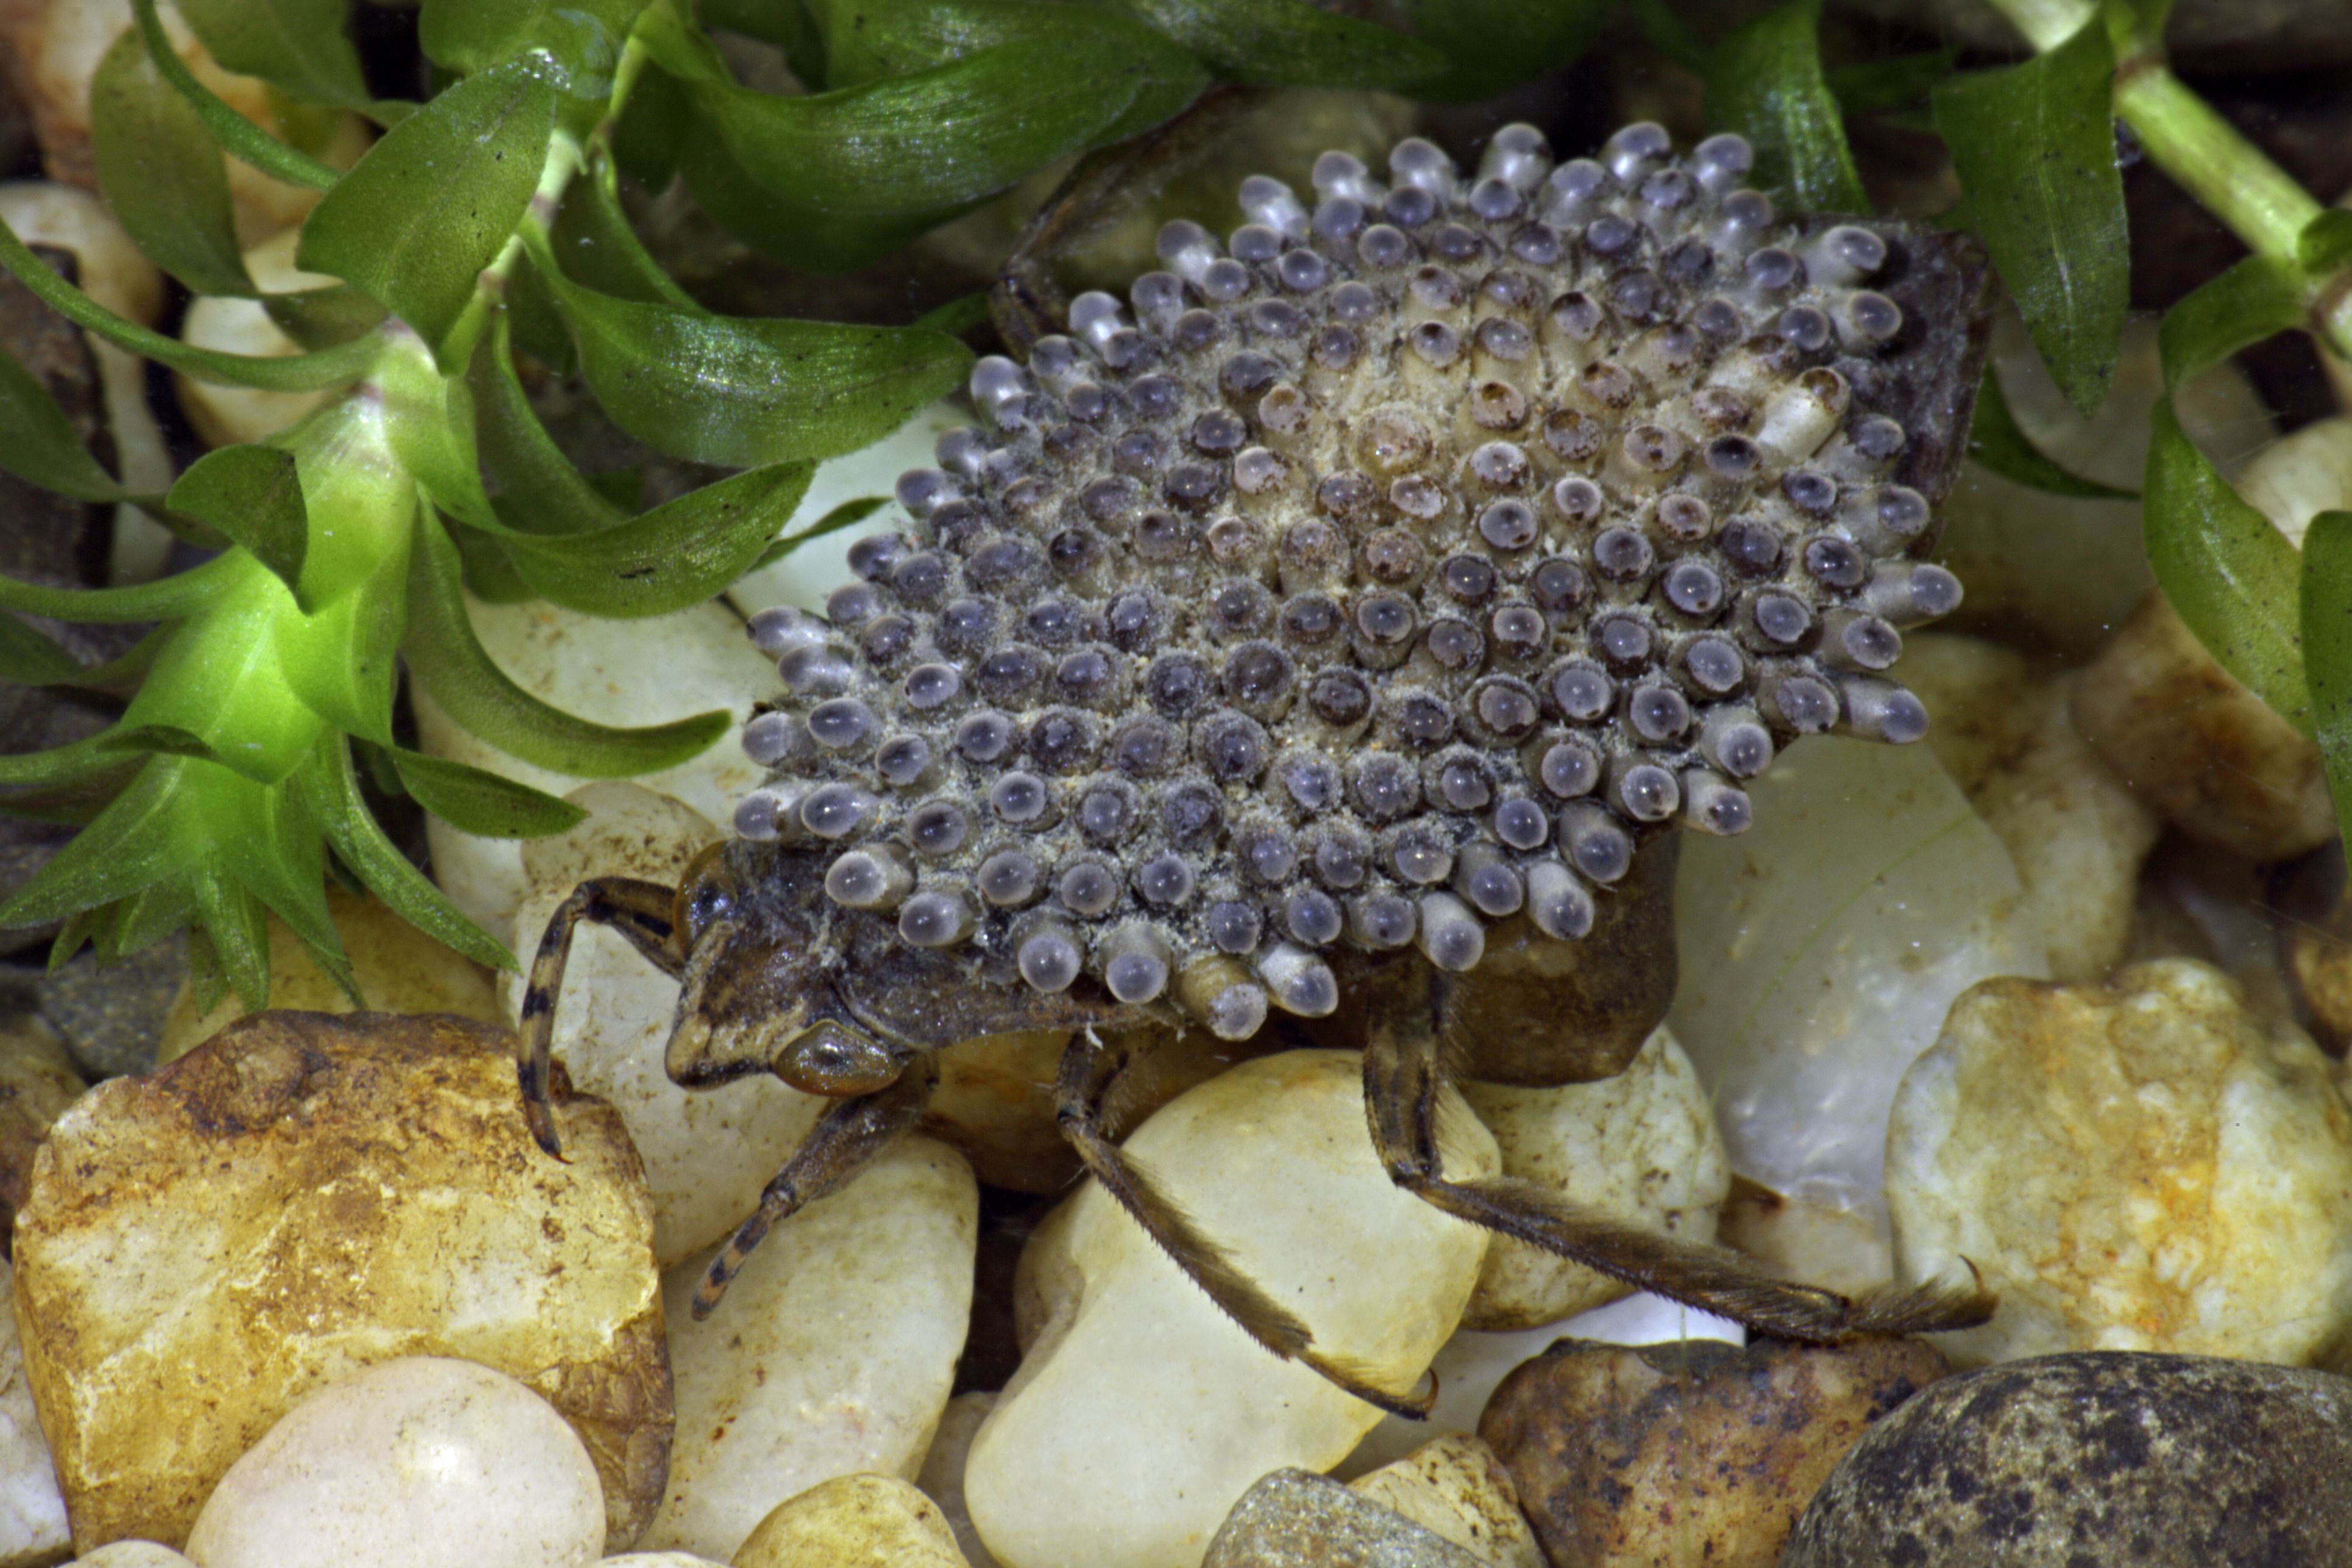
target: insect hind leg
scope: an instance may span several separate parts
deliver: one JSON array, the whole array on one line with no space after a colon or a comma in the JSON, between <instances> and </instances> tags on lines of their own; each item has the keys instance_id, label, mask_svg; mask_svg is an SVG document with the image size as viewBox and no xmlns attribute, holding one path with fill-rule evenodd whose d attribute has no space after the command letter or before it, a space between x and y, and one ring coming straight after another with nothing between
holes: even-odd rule
<instances>
[{"instance_id":1,"label":"insect hind leg","mask_svg":"<svg viewBox=\"0 0 2352 1568\"><path fill-rule=\"evenodd\" d=\"M1364 1055L1366 1110L1375 1146L1393 1182L1450 1215L1553 1253L1633 1286L1736 1321L1760 1333L1807 1342L1831 1343L1869 1334L1914 1334L1972 1327L1989 1319L1995 1302L1981 1288L1891 1289L1855 1299L1775 1278L1736 1253L1643 1230L1575 1205L1547 1186L1505 1178L1449 1179L1443 1172L1437 1129L1437 1104L1452 1077L1443 1055L1451 984L1440 976L1425 1003L1380 1008L1369 1034Z\"/></svg>"},{"instance_id":2,"label":"insect hind leg","mask_svg":"<svg viewBox=\"0 0 2352 1568\"><path fill-rule=\"evenodd\" d=\"M575 932L583 921L612 929L672 979L682 975L685 961L683 942L675 921L677 889L661 883L618 877L593 879L579 884L553 911L533 958L518 1022L517 1070L526 1121L537 1144L551 1156L562 1157L549 1096L554 1010L562 988Z\"/></svg>"}]
</instances>

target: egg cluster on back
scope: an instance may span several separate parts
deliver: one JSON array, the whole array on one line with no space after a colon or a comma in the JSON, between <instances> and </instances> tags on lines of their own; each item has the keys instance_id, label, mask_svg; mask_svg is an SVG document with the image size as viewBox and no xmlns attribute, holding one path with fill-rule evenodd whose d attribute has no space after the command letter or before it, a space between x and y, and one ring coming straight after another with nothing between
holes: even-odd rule
<instances>
[{"instance_id":1,"label":"egg cluster on back","mask_svg":"<svg viewBox=\"0 0 2352 1568\"><path fill-rule=\"evenodd\" d=\"M1879 279L1895 268L1885 226L1789 221L1743 182L1751 149L1722 135L1678 159L1659 126L1634 124L1591 159L1558 163L1532 127L1499 132L1472 180L1426 141L1399 143L1385 183L1342 153L1318 161L1313 207L1272 178L1244 183L1244 224L1223 246L1195 224L1171 223L1127 302L1087 293L1028 362L981 360L970 384L984 428L954 430L898 489L915 530L861 541L824 617L772 609L752 623L787 691L742 737L771 777L736 813L740 836L838 847L824 887L836 905L892 919L909 944L983 947L1043 992L1097 982L1121 1003L1173 997L1228 1038L1254 1032L1272 1005L1313 1016L1338 1005L1330 950L1414 947L1449 971L1478 964L1487 922L1521 915L1552 938L1583 936L1644 835L1679 823L1717 834L1748 825L1748 781L1793 737L1832 730L1902 742L1925 732L1921 703L1886 678L1906 626L1954 608L1958 581L1924 562L1929 499L1893 479L1910 440L1883 363L1923 350Z\"/></svg>"}]
</instances>

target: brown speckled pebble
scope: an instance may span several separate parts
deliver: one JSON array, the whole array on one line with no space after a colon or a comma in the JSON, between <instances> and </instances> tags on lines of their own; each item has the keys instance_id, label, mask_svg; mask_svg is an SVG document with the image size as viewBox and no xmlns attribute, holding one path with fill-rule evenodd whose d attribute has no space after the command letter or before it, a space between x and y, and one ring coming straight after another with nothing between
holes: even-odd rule
<instances>
[{"instance_id":1,"label":"brown speckled pebble","mask_svg":"<svg viewBox=\"0 0 2352 1568\"><path fill-rule=\"evenodd\" d=\"M1564 1339L1505 1378L1487 1405L1478 1430L1511 1471L1522 1505L1552 1563L1580 1568L1689 1563L1716 1568L1762 1568L1773 1563L1805 1502L1866 1428L1947 1371L1941 1353L1921 1340L1879 1340L1831 1348L1769 1342L1743 1348L1709 1341L1633 1347Z\"/></svg>"},{"instance_id":2,"label":"brown speckled pebble","mask_svg":"<svg viewBox=\"0 0 2352 1568\"><path fill-rule=\"evenodd\" d=\"M2094 1351L2014 1362L1950 1377L1906 1405L1853 1447L1807 1510L1781 1560L1781 1568L2088 1568L2117 1563L2142 1568L2320 1568L2352 1563L2352 1380L2313 1370L2200 1357Z\"/></svg>"},{"instance_id":3,"label":"brown speckled pebble","mask_svg":"<svg viewBox=\"0 0 2352 1568\"><path fill-rule=\"evenodd\" d=\"M1268 1473L1242 1496L1212 1542L1201 1568L1485 1568L1478 1558L1439 1535L1328 1479L1287 1468Z\"/></svg>"}]
</instances>

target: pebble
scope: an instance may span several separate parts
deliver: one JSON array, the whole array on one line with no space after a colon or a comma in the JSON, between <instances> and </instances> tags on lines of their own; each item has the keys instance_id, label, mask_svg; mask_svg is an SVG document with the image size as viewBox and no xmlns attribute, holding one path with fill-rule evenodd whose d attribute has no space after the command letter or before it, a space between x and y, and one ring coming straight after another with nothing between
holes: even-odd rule
<instances>
[{"instance_id":1,"label":"pebble","mask_svg":"<svg viewBox=\"0 0 2352 1568\"><path fill-rule=\"evenodd\" d=\"M1712 1095L1733 1172L1782 1194L1860 1214L1883 1229L1882 1181L1886 1113L1906 1067L1934 1040L1953 998L1987 975L2045 975L2047 964L2037 937L2015 918L2024 891L2009 853L1925 746L1893 747L1828 736L1803 741L1751 785L1756 826L1736 838L1687 836L1676 892L1682 984L1669 1023Z\"/></svg>"},{"instance_id":2,"label":"pebble","mask_svg":"<svg viewBox=\"0 0 2352 1568\"><path fill-rule=\"evenodd\" d=\"M271 1013L246 1018L155 1074L100 1084L64 1113L44 1146L15 1233L16 1289L28 1375L80 1546L127 1537L180 1541L223 1472L304 1396L353 1368L405 1355L458 1355L521 1377L574 1425L602 1478L612 1542L634 1539L657 1497L670 1424L669 1384L643 1171L616 1115L558 1082L554 1106L567 1162L538 1153L524 1129L507 1035L461 1019Z\"/></svg>"},{"instance_id":3,"label":"pebble","mask_svg":"<svg viewBox=\"0 0 2352 1568\"><path fill-rule=\"evenodd\" d=\"M1549 1089L1465 1082L1461 1092L1496 1141L1505 1175L1553 1188L1596 1215L1702 1242L1715 1238L1717 1211L1730 1189L1729 1170L1705 1089L1671 1031L1661 1026L1622 1073L1599 1081ZM1631 1287L1522 1241L1497 1235L1490 1245L1478 1286L1462 1321L1464 1328L1496 1331L1551 1323L1631 1293Z\"/></svg>"},{"instance_id":4,"label":"pebble","mask_svg":"<svg viewBox=\"0 0 2352 1568\"><path fill-rule=\"evenodd\" d=\"M504 1023L490 972L411 925L377 899L355 897L331 885L326 890L327 904L367 1006L383 1013L450 1014L491 1024ZM305 945L273 914L268 917L270 1007L343 1015L355 1009L349 994L313 962ZM200 1011L184 973L176 995L163 1021L154 1058L159 1063L174 1060L245 1015L243 1005L232 990L224 994L209 1011Z\"/></svg>"},{"instance_id":5,"label":"pebble","mask_svg":"<svg viewBox=\"0 0 2352 1568\"><path fill-rule=\"evenodd\" d=\"M1703 1342L1626 1348L1563 1340L1504 1379L1487 1406L1479 1428L1517 1483L1518 1499L1551 1563L1599 1568L1664 1563L1708 1564L1710 1568L1769 1568L1809 1499L1865 1428L1946 1372L1943 1356L1923 1341L1879 1339L1825 1348L1770 1341L1741 1348Z\"/></svg>"},{"instance_id":6,"label":"pebble","mask_svg":"<svg viewBox=\"0 0 2352 1568\"><path fill-rule=\"evenodd\" d=\"M468 613L484 649L514 681L544 701L596 722L631 727L662 723L723 708L731 713L738 731L757 700L773 693L778 680L772 662L752 645L740 617L717 600L672 615L634 619L598 619L540 600L497 605L468 600ZM527 952L541 933L517 930L516 913L527 889L520 840L478 838L428 816L425 827L436 879L453 902L488 931ZM678 800L710 822L728 822L740 796L767 775L742 752L731 731L695 758L634 779L636 784ZM423 689L413 690L421 748L431 754L485 768L559 796L584 782L521 762L457 725Z\"/></svg>"},{"instance_id":7,"label":"pebble","mask_svg":"<svg viewBox=\"0 0 2352 1568\"><path fill-rule=\"evenodd\" d=\"M709 1320L694 1321L688 1305L703 1260L672 1270L664 1283L678 1419L661 1508L637 1545L728 1559L776 1505L833 1477L866 1472L913 1479L948 1399L969 1316L978 1221L978 1191L964 1160L937 1141L913 1136L891 1147L847 1186L778 1225L756 1250Z\"/></svg>"},{"instance_id":8,"label":"pebble","mask_svg":"<svg viewBox=\"0 0 2352 1568\"><path fill-rule=\"evenodd\" d=\"M940 1507L908 1481L891 1476L853 1473L824 1481L775 1507L731 1557L733 1568L968 1568Z\"/></svg>"},{"instance_id":9,"label":"pebble","mask_svg":"<svg viewBox=\"0 0 2352 1568\"><path fill-rule=\"evenodd\" d=\"M0 1015L0 1228L8 1225L24 1203L37 1150L58 1116L88 1089L55 1031L39 1017L26 1014Z\"/></svg>"},{"instance_id":10,"label":"pebble","mask_svg":"<svg viewBox=\"0 0 2352 1568\"><path fill-rule=\"evenodd\" d=\"M2337 827L2317 748L2212 660L2161 595L2152 591L2100 656L2084 670L2072 698L2074 719L2081 732L2143 801L2171 825L2201 842L2260 861L2285 859L2336 837Z\"/></svg>"},{"instance_id":11,"label":"pebble","mask_svg":"<svg viewBox=\"0 0 2352 1568\"><path fill-rule=\"evenodd\" d=\"M2318 513L2352 505L2352 416L2340 415L2308 424L2262 448L2232 483L2242 497L2263 513L2277 530L2300 550L2311 521Z\"/></svg>"},{"instance_id":12,"label":"pebble","mask_svg":"<svg viewBox=\"0 0 2352 1568\"><path fill-rule=\"evenodd\" d=\"M995 1391L975 1391L957 1394L949 1401L933 1435L915 1482L939 1506L971 1568L998 1568L971 1522L964 1494L964 1477L971 1442L999 1396Z\"/></svg>"},{"instance_id":13,"label":"pebble","mask_svg":"<svg viewBox=\"0 0 2352 1568\"><path fill-rule=\"evenodd\" d=\"M204 1568L583 1568L599 1555L605 1531L605 1508L595 1468L570 1426L537 1393L512 1378L471 1361L410 1355L388 1361L327 1384L295 1406L224 1474L188 1535L187 1554Z\"/></svg>"},{"instance_id":14,"label":"pebble","mask_svg":"<svg viewBox=\"0 0 2352 1568\"><path fill-rule=\"evenodd\" d=\"M112 1542L73 1560L72 1568L198 1568L187 1557L170 1548L151 1542L125 1540Z\"/></svg>"},{"instance_id":15,"label":"pebble","mask_svg":"<svg viewBox=\"0 0 2352 1568\"><path fill-rule=\"evenodd\" d=\"M2352 1327L2352 1114L2316 1047L2292 1026L2266 1027L2246 1015L2240 989L2210 965L2177 958L2126 967L2104 984L2043 985L2009 979L1985 983L1958 1000L1938 1042L1905 1078L1889 1135L1887 1189L1900 1275L1913 1280L1976 1269L2001 1303L1990 1323L1940 1341L1961 1364L2087 1349L2189 1352L2292 1364L2310 1362Z\"/></svg>"},{"instance_id":16,"label":"pebble","mask_svg":"<svg viewBox=\"0 0 2352 1568\"><path fill-rule=\"evenodd\" d=\"M1192 1568L1234 1502L1263 1474L1287 1465L1320 1472L1343 1458L1381 1415L1307 1368L1275 1359L1216 1309L1096 1184L1087 1184L1037 1231L1022 1263L1034 1338L1020 1370L979 1432L965 1473L966 1499L982 1537L1006 1568ZM1483 1263L1486 1233L1447 1217L1390 1182L1366 1136L1359 1053L1298 1050L1245 1062L1161 1108L1125 1145L1243 1269L1304 1320L1325 1353L1352 1360L1381 1387L1412 1390L1459 1320ZM1495 1172L1495 1142L1454 1093L1445 1098L1446 1168L1466 1174Z\"/></svg>"},{"instance_id":17,"label":"pebble","mask_svg":"<svg viewBox=\"0 0 2352 1568\"><path fill-rule=\"evenodd\" d=\"M728 1564L690 1553L668 1552L632 1552L600 1560L597 1568L729 1568Z\"/></svg>"},{"instance_id":18,"label":"pebble","mask_svg":"<svg viewBox=\"0 0 2352 1568\"><path fill-rule=\"evenodd\" d=\"M56 1562L71 1549L67 1512L27 1380L18 1327L13 1312L0 1311L0 1568L29 1568ZM8 1295L14 1275L8 1264L0 1261L0 1296Z\"/></svg>"},{"instance_id":19,"label":"pebble","mask_svg":"<svg viewBox=\"0 0 2352 1568\"><path fill-rule=\"evenodd\" d=\"M2159 832L2158 820L2076 731L2069 711L2074 676L2047 679L2012 650L1970 637L1927 633L1906 639L1906 679L1933 715L1927 742L1983 820L2009 850L2024 892L2014 919L2038 934L2053 978L2081 981L2101 977L2122 958L2130 936L2143 864Z\"/></svg>"},{"instance_id":20,"label":"pebble","mask_svg":"<svg viewBox=\"0 0 2352 1568\"><path fill-rule=\"evenodd\" d=\"M2352 1382L2329 1373L2232 1360L2090 1352L2018 1362L1955 1375L1927 1388L1863 1436L1812 1500L1781 1559L1782 1568L1861 1568L1933 1563L1938 1568L2035 1568L2128 1562L2139 1568L2207 1568L2215 1564L2339 1565L2352 1539Z\"/></svg>"},{"instance_id":21,"label":"pebble","mask_svg":"<svg viewBox=\"0 0 2352 1568\"><path fill-rule=\"evenodd\" d=\"M665 1070L665 1049L677 1002L678 984L609 929L584 924L577 928L554 1022L553 1052L580 1090L605 1100L619 1112L644 1163L654 1202L656 1258L666 1269L719 1245L757 1207L763 1188L805 1137L829 1102L764 1075L693 1091L677 1086ZM566 834L526 842L520 855L528 883L517 923L529 935L519 951L526 964L552 910L581 882L596 876L619 876L674 884L698 853L721 833L691 807L632 783L603 782L577 788L569 798L589 816ZM518 1016L530 976L521 969L502 977L507 1017Z\"/></svg>"},{"instance_id":22,"label":"pebble","mask_svg":"<svg viewBox=\"0 0 2352 1568\"><path fill-rule=\"evenodd\" d=\"M94 1079L144 1072L154 1067L164 1024L186 978L186 937L183 931L112 964L100 965L95 953L87 950L35 982L36 1005L86 1078Z\"/></svg>"},{"instance_id":23,"label":"pebble","mask_svg":"<svg viewBox=\"0 0 2352 1568\"><path fill-rule=\"evenodd\" d=\"M1199 1568L1481 1568L1484 1560L1421 1524L1322 1477L1296 1468L1267 1473L1241 1498L1213 1538Z\"/></svg>"},{"instance_id":24,"label":"pebble","mask_svg":"<svg viewBox=\"0 0 2352 1568\"><path fill-rule=\"evenodd\" d=\"M277 391L203 382L182 375L175 380L181 406L207 447L261 441L292 426L334 395L329 391ZM285 357L300 353L300 345L280 329L257 299L201 295L191 300L179 330L183 342L200 350L257 356ZM290 226L262 239L243 253L245 267L257 288L268 292L290 292L333 286L336 279L297 268L293 263L301 231Z\"/></svg>"},{"instance_id":25,"label":"pebble","mask_svg":"<svg viewBox=\"0 0 2352 1568\"><path fill-rule=\"evenodd\" d=\"M2352 882L2347 882L2345 855L2332 844L2278 868L2267 891L2277 913L2275 941L2280 969L2290 988L2295 1016L2327 1054L2342 1058L2352 1043Z\"/></svg>"},{"instance_id":26,"label":"pebble","mask_svg":"<svg viewBox=\"0 0 2352 1568\"><path fill-rule=\"evenodd\" d=\"M1459 1433L1437 1436L1407 1457L1353 1480L1349 1489L1460 1546L1488 1568L1547 1568L1533 1530L1518 1505L1516 1485L1497 1455L1480 1437Z\"/></svg>"}]
</instances>

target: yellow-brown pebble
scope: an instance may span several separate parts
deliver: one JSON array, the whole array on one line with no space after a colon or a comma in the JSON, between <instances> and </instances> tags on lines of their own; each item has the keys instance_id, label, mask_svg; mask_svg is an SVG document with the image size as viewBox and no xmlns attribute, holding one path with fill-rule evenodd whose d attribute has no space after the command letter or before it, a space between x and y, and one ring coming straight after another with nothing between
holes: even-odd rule
<instances>
[{"instance_id":1,"label":"yellow-brown pebble","mask_svg":"<svg viewBox=\"0 0 2352 1568\"><path fill-rule=\"evenodd\" d=\"M968 1568L940 1508L910 1483L893 1477L860 1473L835 1478L784 1501L765 1517L732 1557L733 1568Z\"/></svg>"},{"instance_id":2,"label":"yellow-brown pebble","mask_svg":"<svg viewBox=\"0 0 2352 1568\"><path fill-rule=\"evenodd\" d=\"M1516 1486L1496 1454L1484 1440L1465 1433L1445 1433L1402 1458L1355 1479L1350 1489L1454 1542L1492 1568L1545 1568L1545 1561L1531 1528L1518 1506Z\"/></svg>"},{"instance_id":3,"label":"yellow-brown pebble","mask_svg":"<svg viewBox=\"0 0 2352 1568\"><path fill-rule=\"evenodd\" d=\"M2298 1029L2264 1026L2248 1015L2241 990L2210 965L2176 959L2129 966L2104 984L2064 985L1991 979L1959 998L1938 1041L1909 1071L1898 1094L1888 1139L1887 1191L1902 1277L1916 1280L1972 1264L2001 1306L1989 1325L1943 1338L1957 1361L1972 1363L2082 1349L2181 1352L2293 1364L2309 1363L2352 1326L2352 1237L2343 1222L2352 1197L2352 1117L2323 1057Z\"/></svg>"}]
</instances>

